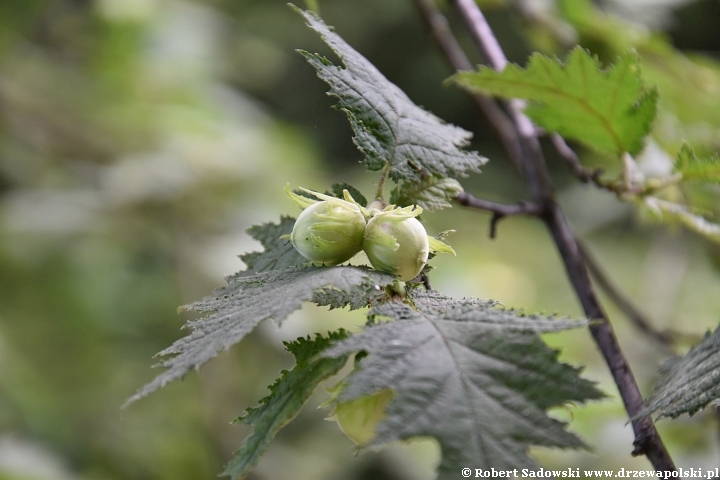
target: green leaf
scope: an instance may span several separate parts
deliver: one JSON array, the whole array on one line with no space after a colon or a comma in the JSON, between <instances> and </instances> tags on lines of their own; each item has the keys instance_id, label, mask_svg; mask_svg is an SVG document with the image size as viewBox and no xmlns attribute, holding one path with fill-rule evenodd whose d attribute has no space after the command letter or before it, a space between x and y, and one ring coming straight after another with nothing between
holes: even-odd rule
<instances>
[{"instance_id":1,"label":"green leaf","mask_svg":"<svg viewBox=\"0 0 720 480\"><path fill-rule=\"evenodd\" d=\"M330 85L329 95L338 97L337 107L346 113L355 135L353 139L357 147L365 156L363 163L371 170L380 170L389 165L389 176L396 181L420 181L426 174L453 177L464 176L467 171L476 171L488 160L474 152L465 151L460 148L468 145L472 134L460 128L445 123L437 117L416 105L396 86L389 81L368 61L336 34L314 13L297 10L304 17L309 27L316 31L338 56L346 68L339 67L320 55L299 51L317 71L319 77Z\"/></svg>"},{"instance_id":2,"label":"green leaf","mask_svg":"<svg viewBox=\"0 0 720 480\"><path fill-rule=\"evenodd\" d=\"M658 412L658 418L667 417L676 418L685 413L692 415L720 398L720 378L718 374L720 370L720 326L711 334L707 333L701 343L691 349L686 355L672 359L664 363L661 369L661 377L657 383L653 393L646 401L646 408L637 416L640 417Z\"/></svg>"},{"instance_id":3,"label":"green leaf","mask_svg":"<svg viewBox=\"0 0 720 480\"><path fill-rule=\"evenodd\" d=\"M716 243L720 243L720 225L710 222L703 217L699 215L692 213L687 206L667 201L651 196L647 196L642 200L645 207L654 214L664 220L673 220L683 225L692 231Z\"/></svg>"},{"instance_id":4,"label":"green leaf","mask_svg":"<svg viewBox=\"0 0 720 480\"><path fill-rule=\"evenodd\" d=\"M391 203L402 207L412 205L418 205L427 210L436 210L451 207L450 201L463 191L462 185L454 179L435 176L429 176L416 183L403 183L394 189L391 195Z\"/></svg>"},{"instance_id":5,"label":"green leaf","mask_svg":"<svg viewBox=\"0 0 720 480\"><path fill-rule=\"evenodd\" d=\"M557 7L563 17L574 24L581 24L586 22L594 16L595 12L592 2L589 0L558 0Z\"/></svg>"},{"instance_id":6,"label":"green leaf","mask_svg":"<svg viewBox=\"0 0 720 480\"><path fill-rule=\"evenodd\" d=\"M229 285L214 292L218 296L234 292L243 283L235 283L236 279L265 272L287 268L293 266L299 266L307 263L307 259L301 256L288 240L280 237L291 233L295 222L293 217L282 216L279 224L267 223L250 227L247 232L250 236L262 244L264 251L245 254L239 256L248 268L225 278Z\"/></svg>"},{"instance_id":7,"label":"green leaf","mask_svg":"<svg viewBox=\"0 0 720 480\"><path fill-rule=\"evenodd\" d=\"M259 406L249 409L237 421L254 427L254 433L247 438L233 459L227 466L222 475L229 476L234 479L243 478L258 461L274 438L278 431L296 416L320 382L336 374L346 363L347 357L325 358L318 356L333 342L347 337L346 331L330 332L328 339L317 333L314 340L301 338L293 342L285 342L285 348L295 356L296 364L292 370L282 372L281 376L270 388L270 394L261 400Z\"/></svg>"},{"instance_id":8,"label":"green leaf","mask_svg":"<svg viewBox=\"0 0 720 480\"><path fill-rule=\"evenodd\" d=\"M675 171L682 174L683 180L690 181L703 181L720 183L720 158L717 154L707 157L699 158L692 147L687 144L683 144L678 154L675 165Z\"/></svg>"},{"instance_id":9,"label":"green leaf","mask_svg":"<svg viewBox=\"0 0 720 480\"><path fill-rule=\"evenodd\" d=\"M576 47L570 54L565 65L558 60L536 53L531 56L526 70L511 63L500 73L488 67L480 67L477 72L461 72L450 78L456 83L471 90L502 97L527 99L534 102L524 111L532 120L547 130L581 142L600 151L619 155L625 152L636 155L643 147L643 139L648 133L656 113L657 92L646 88L641 77L638 59L635 54L626 54L619 57L616 64L603 71L598 60L581 47Z\"/></svg>"},{"instance_id":10,"label":"green leaf","mask_svg":"<svg viewBox=\"0 0 720 480\"><path fill-rule=\"evenodd\" d=\"M535 316L522 316L516 312L498 309L494 303L475 300L456 300L419 289L410 293L417 311L402 303L387 303L372 310L371 315L391 318L396 321L378 323L330 348L325 355L341 357L357 351L368 353L349 377L337 401L346 402L388 389L396 393L386 410L386 416L377 427L377 435L370 445L417 437L434 437L441 446L442 458L439 468L439 479L456 479L462 467L490 469L537 468L526 452L529 446L583 447L583 443L564 428L564 424L547 416L544 410L569 402L601 398L602 394L591 383L580 378L579 370L557 361L557 352L548 348L535 332L548 332L587 325L586 321L557 320Z\"/></svg>"},{"instance_id":11,"label":"green leaf","mask_svg":"<svg viewBox=\"0 0 720 480\"><path fill-rule=\"evenodd\" d=\"M183 308L211 315L196 321L187 322L191 333L158 354L162 356L175 355L159 364L167 369L125 402L125 406L182 377L192 369L197 369L216 355L241 340L262 321L271 318L280 323L293 311L301 307L302 303L312 299L315 291L331 286L340 291L354 292L358 297L375 285L384 286L392 283L395 277L365 268L348 266L328 267L303 266L270 271L251 276L236 278L233 283L234 293L193 303ZM353 298L352 302L367 302L367 298ZM367 283L367 288L356 288Z\"/></svg>"}]
</instances>

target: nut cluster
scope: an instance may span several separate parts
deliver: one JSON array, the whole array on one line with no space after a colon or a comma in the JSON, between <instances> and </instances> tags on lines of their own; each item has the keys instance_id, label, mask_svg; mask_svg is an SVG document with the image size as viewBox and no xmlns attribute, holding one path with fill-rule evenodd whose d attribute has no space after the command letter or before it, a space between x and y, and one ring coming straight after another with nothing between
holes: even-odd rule
<instances>
[{"instance_id":1,"label":"nut cluster","mask_svg":"<svg viewBox=\"0 0 720 480\"><path fill-rule=\"evenodd\" d=\"M422 213L422 207L416 206L399 208L392 205L382 209L371 206L366 208L357 203L347 190L343 191L344 200L302 188L300 189L319 199L315 200L292 192L288 184L286 191L291 199L303 209L297 220L289 237L293 245L301 255L315 264L328 265L337 265L348 260L363 249L374 269L399 276L402 281L409 281L416 277L426 264L430 251L456 254L451 247L436 239L428 237L425 229L416 217Z\"/></svg>"}]
</instances>

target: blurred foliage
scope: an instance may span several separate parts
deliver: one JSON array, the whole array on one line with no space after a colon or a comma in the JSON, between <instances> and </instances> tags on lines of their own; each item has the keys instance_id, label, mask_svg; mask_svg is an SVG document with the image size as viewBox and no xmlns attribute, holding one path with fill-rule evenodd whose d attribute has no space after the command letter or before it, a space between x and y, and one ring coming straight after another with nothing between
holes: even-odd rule
<instances>
[{"instance_id":1,"label":"blurred foliage","mask_svg":"<svg viewBox=\"0 0 720 480\"><path fill-rule=\"evenodd\" d=\"M330 53L280 0L2 0L0 10L0 479L192 479L216 477L250 429L227 423L264 396L279 370L292 364L277 339L292 340L311 331L362 324L362 316L305 308L278 330L269 325L195 374L120 413L119 405L152 376L150 357L182 335L176 307L203 297L243 264L235 257L256 247L244 229L295 211L281 190L287 181L323 192L334 181L349 182L370 196L375 177L361 173L349 126L324 92L326 88L294 48ZM656 33L623 10L629 2L604 2L599 10L582 1L557 2L481 1L510 59L522 64L533 49L561 55L578 42L609 62L632 47L640 54L645 78L659 89L660 115L652 133L658 147L640 167L650 169L675 155L686 139L703 158L720 149L720 72L716 1L654 3ZM574 183L559 160L550 159L569 218L613 277L659 326L698 335L718 323L720 281L710 259L720 265L720 255L690 235L638 221L627 208L608 195ZM316 2L325 19L413 100L448 121L475 132L474 146L492 161L463 184L468 191L507 201L521 200L523 190L490 129L461 91L440 86L450 73L410 2L320 0ZM487 216L457 209L426 214L430 234L457 227L452 243L459 257L437 258L432 285L447 294L492 297L510 306L580 315L552 243L538 223L518 218L501 222L495 242L487 238ZM438 448L427 441L354 456L353 444L332 424L320 421L329 412L307 408L278 438L250 478L430 479ZM632 436L619 401L611 400L556 414L574 417L572 426L597 452L535 453L548 466L646 467L644 459L630 458ZM659 426L680 467L717 466L716 419L707 412ZM647 394L663 354L606 302L622 343ZM616 391L586 332L573 332L547 338L612 396ZM682 194L705 199L707 209L720 215L716 186L704 185ZM448 8L452 26L460 33L463 27ZM311 407L328 397L318 393ZM461 32L461 43L473 47Z\"/></svg>"}]
</instances>

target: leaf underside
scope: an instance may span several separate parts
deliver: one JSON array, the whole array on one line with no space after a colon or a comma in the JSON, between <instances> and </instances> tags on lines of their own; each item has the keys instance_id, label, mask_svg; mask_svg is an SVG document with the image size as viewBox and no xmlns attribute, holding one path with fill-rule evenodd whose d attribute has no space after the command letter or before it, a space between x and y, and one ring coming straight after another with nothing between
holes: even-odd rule
<instances>
[{"instance_id":1,"label":"leaf underside","mask_svg":"<svg viewBox=\"0 0 720 480\"><path fill-rule=\"evenodd\" d=\"M703 340L685 355L668 361L661 367L661 377L657 383L653 393L646 401L646 407L637 417L658 413L658 418L665 417L676 418L685 413L692 415L711 404L718 401L720 397L720 326L712 334L708 332Z\"/></svg>"},{"instance_id":2,"label":"leaf underside","mask_svg":"<svg viewBox=\"0 0 720 480\"><path fill-rule=\"evenodd\" d=\"M237 421L254 427L254 433L247 438L233 459L227 466L222 475L229 476L234 479L245 477L266 450L279 430L295 417L320 382L336 374L346 362L347 357L331 358L323 358L318 355L333 342L346 337L345 331L331 332L327 338L317 334L314 340L302 338L285 344L286 349L295 356L296 364L290 371L283 371L281 376L270 388L270 394L260 401L258 407L250 408Z\"/></svg>"},{"instance_id":3,"label":"leaf underside","mask_svg":"<svg viewBox=\"0 0 720 480\"><path fill-rule=\"evenodd\" d=\"M456 300L431 292L414 291L412 295L417 311L402 303L387 303L372 309L371 315L391 318L396 321L378 323L330 348L325 355L341 357L360 350L368 353L347 380L347 386L337 401L346 402L391 388L396 395L388 406L385 419L379 424L372 445L416 437L434 437L440 443L442 458L438 471L438 479L456 479L461 467L508 469L537 467L527 454L528 447L535 445L576 448L585 446L576 436L566 431L562 422L549 418L544 410L570 402L601 398L602 394L589 382L580 378L578 369L557 362L557 353L546 346L535 332L554 331L586 325L587 322L521 316L515 312L497 309L493 303L474 300Z\"/></svg>"},{"instance_id":4,"label":"leaf underside","mask_svg":"<svg viewBox=\"0 0 720 480\"><path fill-rule=\"evenodd\" d=\"M413 103L399 88L389 81L366 59L351 47L312 12L297 11L304 16L309 27L318 32L324 41L337 54L346 68L340 68L321 55L299 51L317 71L319 77L331 86L328 94L338 98L337 107L346 113L355 135L353 141L365 157L362 161L370 170L377 171L390 165L389 175L396 182L405 181L418 182L428 175L437 175L441 177L457 177L478 169L488 160L474 152L466 151L461 148L468 145L471 133L447 123Z\"/></svg>"},{"instance_id":5,"label":"leaf underside","mask_svg":"<svg viewBox=\"0 0 720 480\"><path fill-rule=\"evenodd\" d=\"M436 210L451 207L450 201L463 191L462 187L455 179L449 178L443 178L435 176L430 176L417 183L405 183L400 185L393 190L390 201L391 203L402 207L412 205L418 205L424 209L429 210Z\"/></svg>"},{"instance_id":6,"label":"leaf underside","mask_svg":"<svg viewBox=\"0 0 720 480\"><path fill-rule=\"evenodd\" d=\"M510 63L501 73L482 65L477 72L461 72L450 78L455 82L468 89L500 97L527 99L533 103L524 111L533 121L547 130L581 142L602 152L619 155L626 152L634 155L643 149L643 138L648 134L656 112L657 90L646 88L641 77L637 55L629 53L618 58L617 63L605 70L601 69L600 62L581 47L576 47L569 55L564 65L558 60L536 53L531 56L526 69Z\"/></svg>"},{"instance_id":7,"label":"leaf underside","mask_svg":"<svg viewBox=\"0 0 720 480\"><path fill-rule=\"evenodd\" d=\"M307 263L306 259L299 254L290 241L280 237L291 233L295 222L295 218L283 216L278 224L270 222L250 227L247 232L252 238L260 242L263 248L262 252L253 252L240 255L240 259L245 263L247 268L225 278L229 285L214 291L215 296L230 295L243 285L234 281L240 278L274 270L303 265Z\"/></svg>"},{"instance_id":8,"label":"leaf underside","mask_svg":"<svg viewBox=\"0 0 720 480\"><path fill-rule=\"evenodd\" d=\"M183 308L210 315L199 320L188 322L186 326L192 330L190 334L159 353L158 356L174 355L158 364L167 369L126 401L125 406L182 377L192 369L197 369L222 351L241 340L262 321L271 318L280 323L293 311L301 307L304 302L312 299L316 291L322 291L330 287L344 293L345 297L356 303L368 303L370 299L366 295L393 282L394 277L362 267L342 266L335 267L291 266L299 260L288 248L287 241L278 239L275 235L285 231L292 220L283 218L280 224L267 224L251 228L251 234L268 248L265 252L243 256L249 269L231 277L229 286L219 291L220 296L197 302ZM245 277L247 271L255 273ZM277 270L273 267L284 267Z\"/></svg>"}]
</instances>

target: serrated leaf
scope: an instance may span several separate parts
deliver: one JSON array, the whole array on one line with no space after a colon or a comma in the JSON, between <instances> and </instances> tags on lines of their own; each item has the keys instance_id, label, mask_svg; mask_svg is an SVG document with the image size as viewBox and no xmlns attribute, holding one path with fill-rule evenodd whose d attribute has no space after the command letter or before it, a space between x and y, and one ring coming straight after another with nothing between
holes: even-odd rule
<instances>
[{"instance_id":1,"label":"serrated leaf","mask_svg":"<svg viewBox=\"0 0 720 480\"><path fill-rule=\"evenodd\" d=\"M230 294L243 283L235 283L236 279L264 272L283 269L294 266L299 266L307 263L307 259L300 255L289 240L280 238L284 235L290 234L296 220L291 217L283 216L278 224L272 223L267 223L250 227L247 232L250 236L261 243L264 249L262 252L254 252L241 255L241 259L246 265L247 269L226 277L229 286L214 291L216 296Z\"/></svg>"},{"instance_id":2,"label":"serrated leaf","mask_svg":"<svg viewBox=\"0 0 720 480\"><path fill-rule=\"evenodd\" d=\"M393 283L394 277L362 267L345 266L331 267L303 266L265 272L255 275L235 279L236 287L234 293L193 303L185 308L210 315L199 320L188 322L187 326L193 331L157 355L174 357L161 361L158 365L167 369L125 402L125 406L182 377L192 369L197 369L220 352L241 340L262 321L271 318L280 323L293 311L301 307L303 302L311 300L315 291L332 286L336 289L362 295L365 289L356 287L363 284L384 286ZM360 302L368 300L352 299Z\"/></svg>"},{"instance_id":3,"label":"serrated leaf","mask_svg":"<svg viewBox=\"0 0 720 480\"><path fill-rule=\"evenodd\" d=\"M693 148L689 144L684 144L678 154L675 164L675 171L682 174L683 180L690 181L702 181L720 183L720 158L717 154L701 158L697 156Z\"/></svg>"},{"instance_id":4,"label":"serrated leaf","mask_svg":"<svg viewBox=\"0 0 720 480\"><path fill-rule=\"evenodd\" d=\"M653 213L663 219L671 219L680 223L692 231L716 243L720 243L720 225L710 222L701 216L691 212L687 206L659 199L655 197L649 196L643 199L644 205Z\"/></svg>"},{"instance_id":5,"label":"serrated leaf","mask_svg":"<svg viewBox=\"0 0 720 480\"><path fill-rule=\"evenodd\" d=\"M648 133L656 113L657 93L654 89L647 90L642 80L637 55L630 53L620 56L614 66L602 71L599 61L582 48L577 47L569 54L565 66L558 60L536 53L531 56L526 70L514 64L508 64L504 71L498 72L488 67L480 67L477 72L461 72L450 78L456 83L471 90L502 97L527 99L534 102L524 111L532 120L547 130L581 142L600 151L620 155L625 152L636 155L643 147L643 139Z\"/></svg>"},{"instance_id":6,"label":"serrated leaf","mask_svg":"<svg viewBox=\"0 0 720 480\"><path fill-rule=\"evenodd\" d=\"M426 174L455 177L463 176L470 171L476 171L488 160L476 153L460 149L468 145L471 133L452 125L447 124L432 114L416 105L396 86L389 81L367 60L336 34L315 14L298 10L304 17L309 27L319 33L323 39L340 58L345 68L338 67L321 55L299 51L317 71L319 77L331 86L329 94L338 98L337 107L346 113L355 135L353 141L365 157L362 162L371 170L380 170L390 164L390 177L396 181L420 181Z\"/></svg>"},{"instance_id":7,"label":"serrated leaf","mask_svg":"<svg viewBox=\"0 0 720 480\"><path fill-rule=\"evenodd\" d=\"M312 302L320 306L328 306L332 309L348 307L352 310L371 306L388 298L384 288L381 284L373 284L368 282L355 286L348 290L341 290L333 287L323 288L315 291L312 298Z\"/></svg>"},{"instance_id":8,"label":"serrated leaf","mask_svg":"<svg viewBox=\"0 0 720 480\"><path fill-rule=\"evenodd\" d=\"M656 385L653 393L646 401L646 407L637 417L658 413L658 417L667 417L676 418L685 413L691 415L717 401L720 397L720 327L712 333L708 332L700 343L683 356L669 360L661 368L661 376Z\"/></svg>"},{"instance_id":9,"label":"serrated leaf","mask_svg":"<svg viewBox=\"0 0 720 480\"><path fill-rule=\"evenodd\" d=\"M429 176L417 183L403 183L394 189L392 193L390 203L400 206L418 205L427 210L436 210L451 207L450 201L464 190L458 181L452 178L444 178L436 176Z\"/></svg>"},{"instance_id":10,"label":"serrated leaf","mask_svg":"<svg viewBox=\"0 0 720 480\"><path fill-rule=\"evenodd\" d=\"M250 408L237 421L254 427L254 433L247 438L232 460L227 466L222 475L228 476L234 479L243 478L258 461L270 444L279 430L294 418L309 398L319 383L337 373L346 363L347 357L325 358L318 356L333 342L344 338L348 335L343 330L330 333L326 339L317 333L314 340L301 338L293 342L285 342L285 348L295 356L296 364L291 371L283 371L281 376L270 388L270 394L261 400L257 407Z\"/></svg>"},{"instance_id":11,"label":"serrated leaf","mask_svg":"<svg viewBox=\"0 0 720 480\"><path fill-rule=\"evenodd\" d=\"M390 317L396 321L378 323L328 349L326 356L343 356L360 350L368 353L349 377L337 401L346 402L387 389L393 390L396 395L386 409L386 418L377 426L377 435L371 445L416 437L434 437L440 444L442 455L438 473L440 479L456 479L461 468L471 464L475 468L489 469L538 468L526 454L529 446L583 447L583 443L564 428L564 424L547 416L544 410L568 402L599 398L603 396L591 383L580 378L578 369L557 362L557 352L548 348L535 332L553 331L587 325L585 321L556 320L535 316L525 317L516 312L497 309L493 303L474 300L456 300L431 292L418 290L411 292L417 311L402 303L387 303L372 309L372 315Z\"/></svg>"}]
</instances>

